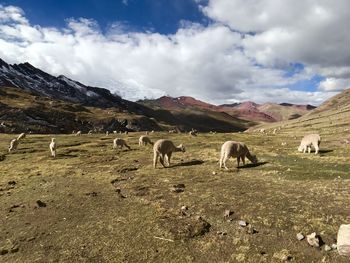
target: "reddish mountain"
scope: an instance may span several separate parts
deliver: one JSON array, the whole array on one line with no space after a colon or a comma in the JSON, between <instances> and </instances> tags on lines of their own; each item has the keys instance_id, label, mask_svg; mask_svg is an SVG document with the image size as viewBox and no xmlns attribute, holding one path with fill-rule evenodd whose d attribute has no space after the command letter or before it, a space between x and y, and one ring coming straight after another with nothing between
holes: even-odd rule
<instances>
[{"instance_id":1,"label":"reddish mountain","mask_svg":"<svg viewBox=\"0 0 350 263\"><path fill-rule=\"evenodd\" d=\"M192 97L184 96L175 98L164 96L158 99L139 101L141 103L153 108L170 110L171 111L181 111L191 109L198 109L207 111L224 112L230 114L230 115L240 119L256 122L273 122L297 118L315 108L309 105L297 105L285 103L280 104L272 103L259 104L249 101L238 103L218 105L210 104L196 99Z\"/></svg>"}]
</instances>

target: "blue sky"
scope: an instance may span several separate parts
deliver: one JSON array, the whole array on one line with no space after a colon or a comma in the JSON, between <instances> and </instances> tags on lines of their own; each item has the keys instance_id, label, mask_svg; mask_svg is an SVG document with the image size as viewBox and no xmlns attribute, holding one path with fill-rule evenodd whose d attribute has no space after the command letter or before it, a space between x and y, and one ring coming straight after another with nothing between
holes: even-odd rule
<instances>
[{"instance_id":1,"label":"blue sky","mask_svg":"<svg viewBox=\"0 0 350 263\"><path fill-rule=\"evenodd\" d=\"M338 0L336 5L330 0L319 1L312 0L296 5L293 0L237 0L61 0L0 0L0 57L11 64L27 61L53 75L65 75L86 84L107 88L132 101L145 97L152 98L168 94L172 96L192 96L209 102L218 104L249 100L260 102L282 102L318 104L350 85L350 55L348 51L350 40L347 26L350 22L350 1Z\"/></svg>"},{"instance_id":2,"label":"blue sky","mask_svg":"<svg viewBox=\"0 0 350 263\"><path fill-rule=\"evenodd\" d=\"M116 21L120 21L124 22L134 30L141 31L149 30L165 34L175 33L179 26L180 20L185 20L200 23L207 23L208 19L203 14L194 0L12 0L10 1L1 1L5 5L13 5L21 7L25 12L28 19L34 24L44 26L65 27L65 19L82 17L96 20L103 31L112 23Z\"/></svg>"}]
</instances>

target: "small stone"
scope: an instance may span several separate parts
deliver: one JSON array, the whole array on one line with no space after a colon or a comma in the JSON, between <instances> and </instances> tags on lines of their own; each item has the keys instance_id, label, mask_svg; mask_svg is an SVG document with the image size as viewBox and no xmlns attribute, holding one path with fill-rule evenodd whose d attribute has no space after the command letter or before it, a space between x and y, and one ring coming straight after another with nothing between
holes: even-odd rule
<instances>
[{"instance_id":1,"label":"small stone","mask_svg":"<svg viewBox=\"0 0 350 263\"><path fill-rule=\"evenodd\" d=\"M305 238L303 234L302 233L298 233L296 236L299 241L303 240Z\"/></svg>"},{"instance_id":2,"label":"small stone","mask_svg":"<svg viewBox=\"0 0 350 263\"><path fill-rule=\"evenodd\" d=\"M0 248L0 255L4 255L8 253L9 251L8 250L4 248Z\"/></svg>"},{"instance_id":3,"label":"small stone","mask_svg":"<svg viewBox=\"0 0 350 263\"><path fill-rule=\"evenodd\" d=\"M36 202L39 207L46 207L46 203L42 202L41 200L37 200Z\"/></svg>"},{"instance_id":4,"label":"small stone","mask_svg":"<svg viewBox=\"0 0 350 263\"><path fill-rule=\"evenodd\" d=\"M280 251L273 254L273 258L278 259L282 261L288 261L292 259L292 256L291 256L289 251L286 249L284 249Z\"/></svg>"},{"instance_id":5,"label":"small stone","mask_svg":"<svg viewBox=\"0 0 350 263\"><path fill-rule=\"evenodd\" d=\"M327 251L331 251L332 249L329 245L325 245L324 250Z\"/></svg>"},{"instance_id":6,"label":"small stone","mask_svg":"<svg viewBox=\"0 0 350 263\"><path fill-rule=\"evenodd\" d=\"M212 175L216 175L217 174L214 170L212 173Z\"/></svg>"},{"instance_id":7,"label":"small stone","mask_svg":"<svg viewBox=\"0 0 350 263\"><path fill-rule=\"evenodd\" d=\"M175 188L185 188L185 185L183 184L177 184L172 186Z\"/></svg>"},{"instance_id":8,"label":"small stone","mask_svg":"<svg viewBox=\"0 0 350 263\"><path fill-rule=\"evenodd\" d=\"M337 240L337 248L338 252L340 255L349 256L350 254L350 224L342 224L339 229L338 231Z\"/></svg>"},{"instance_id":9,"label":"small stone","mask_svg":"<svg viewBox=\"0 0 350 263\"><path fill-rule=\"evenodd\" d=\"M121 193L121 189L120 188L116 188L116 190L115 190L117 194L118 197L123 199L127 197L125 196Z\"/></svg>"},{"instance_id":10,"label":"small stone","mask_svg":"<svg viewBox=\"0 0 350 263\"><path fill-rule=\"evenodd\" d=\"M242 220L241 220L238 222L241 227L246 227L247 226L247 222Z\"/></svg>"},{"instance_id":11,"label":"small stone","mask_svg":"<svg viewBox=\"0 0 350 263\"><path fill-rule=\"evenodd\" d=\"M331 247L333 250L337 249L337 245L336 244L332 244Z\"/></svg>"},{"instance_id":12,"label":"small stone","mask_svg":"<svg viewBox=\"0 0 350 263\"><path fill-rule=\"evenodd\" d=\"M11 185L16 185L16 181L12 180L13 181L9 181L8 184Z\"/></svg>"},{"instance_id":13,"label":"small stone","mask_svg":"<svg viewBox=\"0 0 350 263\"><path fill-rule=\"evenodd\" d=\"M19 251L19 246L18 245L14 245L10 250L11 253L15 253Z\"/></svg>"},{"instance_id":14,"label":"small stone","mask_svg":"<svg viewBox=\"0 0 350 263\"><path fill-rule=\"evenodd\" d=\"M188 209L188 207L184 205L182 206L180 211L181 215L186 216L187 214L187 212L186 212Z\"/></svg>"},{"instance_id":15,"label":"small stone","mask_svg":"<svg viewBox=\"0 0 350 263\"><path fill-rule=\"evenodd\" d=\"M227 208L224 212L224 218L229 218L232 213L232 211L228 209Z\"/></svg>"},{"instance_id":16,"label":"small stone","mask_svg":"<svg viewBox=\"0 0 350 263\"><path fill-rule=\"evenodd\" d=\"M248 228L247 233L250 234L254 234L258 233L258 229L257 231L253 226L249 225L248 224Z\"/></svg>"},{"instance_id":17,"label":"small stone","mask_svg":"<svg viewBox=\"0 0 350 263\"><path fill-rule=\"evenodd\" d=\"M184 192L184 189L182 188L173 188L172 191L176 193L179 193Z\"/></svg>"},{"instance_id":18,"label":"small stone","mask_svg":"<svg viewBox=\"0 0 350 263\"><path fill-rule=\"evenodd\" d=\"M307 242L308 242L310 246L314 247L318 247L320 246L319 243L319 239L316 233L317 232L314 232L309 235L307 235Z\"/></svg>"}]
</instances>

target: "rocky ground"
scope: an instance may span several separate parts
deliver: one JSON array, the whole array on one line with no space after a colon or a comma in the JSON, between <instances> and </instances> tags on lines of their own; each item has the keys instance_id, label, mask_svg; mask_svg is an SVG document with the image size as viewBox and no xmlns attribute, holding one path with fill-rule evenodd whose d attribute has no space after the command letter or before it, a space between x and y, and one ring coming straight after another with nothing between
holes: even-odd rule
<instances>
[{"instance_id":1,"label":"rocky ground","mask_svg":"<svg viewBox=\"0 0 350 263\"><path fill-rule=\"evenodd\" d=\"M56 160L50 157L48 148L52 135L29 135L20 143L18 151L7 155L8 144L13 135L0 134L0 221L0 262L279 262L283 261L300 262L349 262L349 257L339 256L336 250L324 251L335 244L339 226L350 221L349 193L350 181L350 145L340 142L340 134L322 133L321 152L319 156L298 153L296 149L302 134L281 131L278 135L237 133L229 134L200 134L196 137L190 137L186 134L155 133L150 136L153 141L160 138L171 138L176 144L185 143L187 153L174 153L171 168L152 168L153 155L151 146L138 147L139 132L121 136L131 145L131 150L112 150L112 141L115 136L96 134L78 137L71 135L55 135L58 147ZM230 171L219 170L218 163L220 145L227 140L244 141L259 158L259 164L236 168L236 161L229 161ZM320 247L311 247L305 238L299 242L296 234L300 233L305 237L315 231L319 238Z\"/></svg>"}]
</instances>

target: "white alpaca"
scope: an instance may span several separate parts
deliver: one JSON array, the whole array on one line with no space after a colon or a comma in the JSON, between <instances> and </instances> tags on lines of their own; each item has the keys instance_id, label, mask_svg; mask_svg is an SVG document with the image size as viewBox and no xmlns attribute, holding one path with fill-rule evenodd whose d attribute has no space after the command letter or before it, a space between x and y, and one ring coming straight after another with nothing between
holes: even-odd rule
<instances>
[{"instance_id":1,"label":"white alpaca","mask_svg":"<svg viewBox=\"0 0 350 263\"><path fill-rule=\"evenodd\" d=\"M57 150L56 139L54 138L53 137L49 146L49 148L51 152L51 155L54 159L56 156L56 148Z\"/></svg>"},{"instance_id":2,"label":"white alpaca","mask_svg":"<svg viewBox=\"0 0 350 263\"><path fill-rule=\"evenodd\" d=\"M225 167L223 168L228 169L226 166L226 161L231 157L236 157L237 159L237 167L239 167L240 160L242 160L244 166L245 164L245 157L247 157L253 164L257 164L257 159L255 155L251 155L247 147L244 143L240 142L231 141L227 141L222 145L221 149L220 166L220 168Z\"/></svg>"},{"instance_id":3,"label":"white alpaca","mask_svg":"<svg viewBox=\"0 0 350 263\"><path fill-rule=\"evenodd\" d=\"M193 130L192 129L189 133L190 136L195 136L193 137L197 136L197 132Z\"/></svg>"},{"instance_id":4,"label":"white alpaca","mask_svg":"<svg viewBox=\"0 0 350 263\"><path fill-rule=\"evenodd\" d=\"M19 136L17 138L17 140L20 140L25 138L26 136L26 134L24 133L23 133L19 134Z\"/></svg>"},{"instance_id":5,"label":"white alpaca","mask_svg":"<svg viewBox=\"0 0 350 263\"><path fill-rule=\"evenodd\" d=\"M121 150L123 147L124 146L130 150L131 149L127 144L125 140L120 138L117 138L113 140L113 149L116 149L118 146Z\"/></svg>"},{"instance_id":6,"label":"white alpaca","mask_svg":"<svg viewBox=\"0 0 350 263\"><path fill-rule=\"evenodd\" d=\"M307 150L309 154L310 152L311 154L311 146L313 146L315 150L315 154L317 154L319 150L319 146L321 141L320 135L318 134L308 134L310 135L305 135L301 141L299 148L298 146L298 151L301 152L305 153Z\"/></svg>"},{"instance_id":7,"label":"white alpaca","mask_svg":"<svg viewBox=\"0 0 350 263\"><path fill-rule=\"evenodd\" d=\"M75 136L81 136L82 132L80 130L76 132L78 133L75 134Z\"/></svg>"},{"instance_id":8,"label":"white alpaca","mask_svg":"<svg viewBox=\"0 0 350 263\"><path fill-rule=\"evenodd\" d=\"M142 145L146 146L148 144L154 145L154 143L148 138L150 137L144 136L140 136L139 141L139 146L144 146Z\"/></svg>"},{"instance_id":9,"label":"white alpaca","mask_svg":"<svg viewBox=\"0 0 350 263\"><path fill-rule=\"evenodd\" d=\"M160 163L164 166L162 167L166 167L164 162L165 158L166 155L167 157L167 162L169 167L171 158L173 152L185 152L185 148L181 143L179 146L175 146L172 141L168 140L161 139L156 142L155 143L153 147L154 154L153 165L155 169L159 156Z\"/></svg>"},{"instance_id":10,"label":"white alpaca","mask_svg":"<svg viewBox=\"0 0 350 263\"><path fill-rule=\"evenodd\" d=\"M17 138L12 140L11 139L8 151L10 153L13 151L17 150L18 144L19 144L19 140Z\"/></svg>"}]
</instances>

